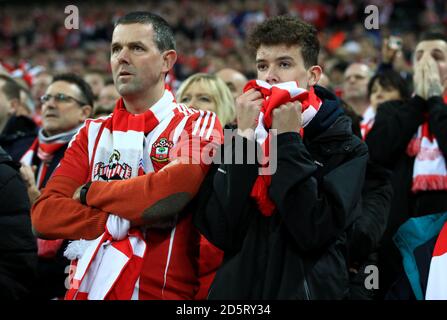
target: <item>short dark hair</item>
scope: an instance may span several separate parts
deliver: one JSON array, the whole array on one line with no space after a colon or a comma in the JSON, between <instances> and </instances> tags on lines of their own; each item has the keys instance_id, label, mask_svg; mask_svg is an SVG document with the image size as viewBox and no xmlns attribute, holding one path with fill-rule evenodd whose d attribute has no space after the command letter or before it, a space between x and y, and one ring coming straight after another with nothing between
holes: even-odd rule
<instances>
[{"instance_id":1,"label":"short dark hair","mask_svg":"<svg viewBox=\"0 0 447 320\"><path fill-rule=\"evenodd\" d=\"M0 75L0 81L4 81L4 83L1 87L2 92L3 92L8 100L11 100L16 99L20 100L20 93L22 89L22 87L12 78L6 75Z\"/></svg>"},{"instance_id":2,"label":"short dark hair","mask_svg":"<svg viewBox=\"0 0 447 320\"><path fill-rule=\"evenodd\" d=\"M410 86L408 82L397 72L393 70L388 70L376 74L369 80L368 87L368 97L372 96L371 95L373 86L376 81L383 87L388 89L391 88L395 89L399 92L402 99L405 100L409 99L411 95Z\"/></svg>"},{"instance_id":3,"label":"short dark hair","mask_svg":"<svg viewBox=\"0 0 447 320\"><path fill-rule=\"evenodd\" d=\"M420 36L419 42L426 41L437 40L441 40L445 42L447 42L447 36L441 32L429 31L424 33Z\"/></svg>"},{"instance_id":4,"label":"short dark hair","mask_svg":"<svg viewBox=\"0 0 447 320\"><path fill-rule=\"evenodd\" d=\"M77 74L71 73L63 73L65 74L61 74L54 76L51 83L54 83L58 81L63 81L77 86L81 92L83 98L82 100L93 108L94 106L94 95L91 88L89 84L79 76Z\"/></svg>"},{"instance_id":5,"label":"short dark hair","mask_svg":"<svg viewBox=\"0 0 447 320\"><path fill-rule=\"evenodd\" d=\"M320 44L317 35L317 31L315 27L309 24L304 22L297 18L289 16L277 16L267 20L255 27L255 28L249 36L248 41L249 47L254 51L258 50L261 45L285 45L289 46L296 45L300 46L305 68L318 64L318 56L320 48Z\"/></svg>"},{"instance_id":6,"label":"short dark hair","mask_svg":"<svg viewBox=\"0 0 447 320\"><path fill-rule=\"evenodd\" d=\"M115 23L115 27L121 24L134 24L132 23L148 24L152 25L155 35L154 41L161 52L168 50L176 50L176 45L173 31L167 21L158 15L150 12L140 11L135 12L131 12L119 18Z\"/></svg>"}]
</instances>

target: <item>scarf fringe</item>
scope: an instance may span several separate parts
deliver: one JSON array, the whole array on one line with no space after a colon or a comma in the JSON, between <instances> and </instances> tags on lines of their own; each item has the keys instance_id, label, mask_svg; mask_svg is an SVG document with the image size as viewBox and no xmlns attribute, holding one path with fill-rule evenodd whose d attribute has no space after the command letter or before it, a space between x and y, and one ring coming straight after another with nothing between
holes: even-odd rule
<instances>
[{"instance_id":1,"label":"scarf fringe","mask_svg":"<svg viewBox=\"0 0 447 320\"><path fill-rule=\"evenodd\" d=\"M68 259L70 260L74 260L81 259L84 253L88 247L92 242L92 241L85 240L83 239L79 239L81 240L72 241L69 243L64 252L64 256Z\"/></svg>"},{"instance_id":2,"label":"scarf fringe","mask_svg":"<svg viewBox=\"0 0 447 320\"><path fill-rule=\"evenodd\" d=\"M412 191L414 192L423 191L432 191L447 190L447 176L431 175L419 175L414 178L413 181Z\"/></svg>"}]
</instances>

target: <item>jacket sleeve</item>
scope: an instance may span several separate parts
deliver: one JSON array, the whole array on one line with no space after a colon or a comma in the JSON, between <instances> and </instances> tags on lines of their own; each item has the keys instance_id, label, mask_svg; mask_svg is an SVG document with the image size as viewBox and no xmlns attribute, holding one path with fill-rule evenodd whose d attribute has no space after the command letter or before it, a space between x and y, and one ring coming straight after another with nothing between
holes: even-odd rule
<instances>
[{"instance_id":1,"label":"jacket sleeve","mask_svg":"<svg viewBox=\"0 0 447 320\"><path fill-rule=\"evenodd\" d=\"M429 114L429 126L430 130L434 135L438 143L440 149L445 158L447 158L447 106L443 101L442 97L433 97L427 100Z\"/></svg>"},{"instance_id":2,"label":"jacket sleeve","mask_svg":"<svg viewBox=\"0 0 447 320\"><path fill-rule=\"evenodd\" d=\"M411 139L416 134L418 127L424 122L424 112L427 108L426 101L418 96L415 96L405 103L394 101L387 102L379 106L373 127L367 136L365 141L368 146L371 160L379 164L392 169L397 159L406 149Z\"/></svg>"},{"instance_id":3,"label":"jacket sleeve","mask_svg":"<svg viewBox=\"0 0 447 320\"><path fill-rule=\"evenodd\" d=\"M387 225L393 191L391 183L391 171L369 161L366 172L365 182L362 191L362 200L361 213L354 223L349 238L349 254L351 262L357 263L361 263L367 259L368 255L378 248L380 242Z\"/></svg>"},{"instance_id":4,"label":"jacket sleeve","mask_svg":"<svg viewBox=\"0 0 447 320\"><path fill-rule=\"evenodd\" d=\"M252 205L250 197L251 190L258 175L258 164L249 164L245 156L240 162L236 162L235 152L236 140L242 143L244 150L249 145L254 147L255 143L244 138L237 136L237 139L232 139L231 143L221 146L221 155L232 155L231 161L221 164L214 164L201 187L198 198L198 208L195 212L194 217L194 223L203 235L213 244L222 250L227 254L238 251L253 216L253 210L249 210Z\"/></svg>"},{"instance_id":5,"label":"jacket sleeve","mask_svg":"<svg viewBox=\"0 0 447 320\"><path fill-rule=\"evenodd\" d=\"M203 159L213 152L220 143L222 136L222 129L218 120L216 119L213 130L209 138L193 134L187 137L181 138L173 152L176 156L171 159L183 159L182 163L170 165L157 172L149 173L145 175L125 180L107 182L93 181L87 194L87 204L92 207L98 208L104 211L113 213L132 222L136 225L162 225L167 223L183 210L190 201L196 195L209 167ZM192 127L196 124L192 118L185 126L185 132L193 132Z\"/></svg>"},{"instance_id":6,"label":"jacket sleeve","mask_svg":"<svg viewBox=\"0 0 447 320\"><path fill-rule=\"evenodd\" d=\"M317 168L299 135L295 133L285 133L278 136L278 163L276 172L272 177L269 194L276 206L285 227L300 250L308 251L320 248L334 239L340 234L353 222L355 217L354 210L359 203L364 179L368 154L365 144L360 144L352 150L353 156L327 173L322 179L319 186L316 178L314 178Z\"/></svg>"},{"instance_id":7,"label":"jacket sleeve","mask_svg":"<svg viewBox=\"0 0 447 320\"><path fill-rule=\"evenodd\" d=\"M70 239L74 240L83 239L91 240L96 238L104 232L108 214L103 211L85 206L72 199L73 194L80 184L76 181L68 177L62 176L55 176L50 179L40 196L33 206L31 215L33 228L36 235L41 238L46 239Z\"/></svg>"},{"instance_id":8,"label":"jacket sleeve","mask_svg":"<svg viewBox=\"0 0 447 320\"><path fill-rule=\"evenodd\" d=\"M19 173L8 165L0 164L0 201L1 205L0 214L0 299L7 301L26 298L30 291L36 276L37 268L37 249L36 240L33 235L31 229L31 223L29 213L30 206L25 185L21 179Z\"/></svg>"}]
</instances>

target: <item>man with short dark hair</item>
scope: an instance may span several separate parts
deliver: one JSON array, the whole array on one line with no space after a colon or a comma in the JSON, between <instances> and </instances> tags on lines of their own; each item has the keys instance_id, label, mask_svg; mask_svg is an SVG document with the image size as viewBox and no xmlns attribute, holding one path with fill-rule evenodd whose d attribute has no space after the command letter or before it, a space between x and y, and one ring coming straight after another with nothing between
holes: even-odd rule
<instances>
[{"instance_id":1,"label":"man with short dark hair","mask_svg":"<svg viewBox=\"0 0 447 320\"><path fill-rule=\"evenodd\" d=\"M262 143L262 133L271 128L277 130L277 148L269 152L277 154L277 172L258 177L259 164L251 164L246 149L238 150L234 142L223 151L243 152L244 165L225 163L219 166L208 185L209 189L195 217L196 226L212 243L224 251L224 261L217 273L209 294L209 299L342 299L348 296L348 269L345 255L346 245L346 230L352 224L360 207L360 193L363 183L368 154L366 146L352 134L350 120L344 115L335 96L324 88L317 86L322 70L317 64L319 45L315 28L294 17L280 16L267 20L255 28L248 40L256 53L257 82L237 99L238 135L233 141L240 138L247 147L255 142ZM271 113L263 107L272 100L274 89L284 97L284 88L293 87L297 84L306 94L301 102L290 99L274 108ZM270 128L265 119L272 117ZM260 83L264 87L260 90L255 87ZM271 94L268 101L264 94Z\"/></svg>"},{"instance_id":2,"label":"man with short dark hair","mask_svg":"<svg viewBox=\"0 0 447 320\"><path fill-rule=\"evenodd\" d=\"M93 241L76 241L67 250L67 255L77 264L66 299L193 299L198 289L198 259L200 252L200 233L191 225L192 215L189 203L196 193L208 169L202 158L202 151L211 152L221 137L221 127L215 113L198 111L177 104L171 92L165 88L165 77L177 59L173 32L165 20L150 12L132 12L118 19L113 32L111 47L111 66L115 85L121 97L116 103L113 115L100 119L88 120L72 141L61 163L31 211L34 231L43 237Z\"/></svg>"},{"instance_id":3,"label":"man with short dark hair","mask_svg":"<svg viewBox=\"0 0 447 320\"><path fill-rule=\"evenodd\" d=\"M401 252L407 262L411 260L403 252L412 252L413 248L409 250L407 244L414 244L413 240L419 235L418 241L428 236L434 237L440 229L424 227L414 231L404 245L402 232L396 231L411 218L419 217L419 221L435 221L434 215L447 211L447 176L445 160L447 152L447 40L444 34L428 33L422 36L414 51L414 96L406 102L398 101L385 102L378 107L374 125L366 139L370 152L371 159L393 171L392 183L394 191L387 228L385 232L379 253L380 287L383 296L400 275L405 275L400 279L406 279ZM411 295L423 300L426 292L414 291ZM427 278L421 275L421 283L426 283ZM411 276L413 289L415 278ZM401 297L410 298L401 292ZM405 263L407 272L409 264Z\"/></svg>"}]
</instances>

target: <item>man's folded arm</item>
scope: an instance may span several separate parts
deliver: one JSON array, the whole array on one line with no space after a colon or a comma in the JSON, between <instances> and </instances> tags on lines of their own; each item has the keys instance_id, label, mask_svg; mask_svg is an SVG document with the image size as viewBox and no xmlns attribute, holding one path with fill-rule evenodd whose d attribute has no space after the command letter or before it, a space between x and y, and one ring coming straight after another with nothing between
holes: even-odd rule
<instances>
[{"instance_id":1,"label":"man's folded arm","mask_svg":"<svg viewBox=\"0 0 447 320\"><path fill-rule=\"evenodd\" d=\"M48 239L85 239L89 240L94 239L101 235L105 229L105 225L108 215L105 211L85 206L72 199L73 193L79 186L79 182L65 176L55 176L48 182L41 195L33 206L31 214L33 230L37 237Z\"/></svg>"},{"instance_id":2,"label":"man's folded arm","mask_svg":"<svg viewBox=\"0 0 447 320\"><path fill-rule=\"evenodd\" d=\"M175 164L162 170L126 180L121 180L108 182L96 181L92 182L86 196L86 202L88 206L112 213L129 220L135 225L147 225L156 224L170 219L182 211L187 204L197 193L206 173L200 164Z\"/></svg>"}]
</instances>

